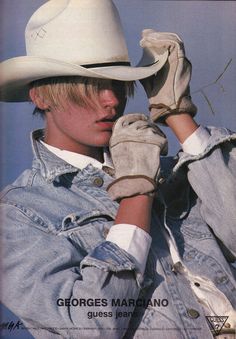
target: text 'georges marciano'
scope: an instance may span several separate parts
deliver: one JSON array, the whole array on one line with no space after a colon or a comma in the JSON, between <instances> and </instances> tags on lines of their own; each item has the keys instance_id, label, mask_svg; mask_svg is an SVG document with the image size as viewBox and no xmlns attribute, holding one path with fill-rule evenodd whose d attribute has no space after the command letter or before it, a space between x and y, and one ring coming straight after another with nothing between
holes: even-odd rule
<instances>
[{"instance_id":1,"label":"text 'georges marciano'","mask_svg":"<svg viewBox=\"0 0 236 339\"><path fill-rule=\"evenodd\" d=\"M56 300L59 307L85 307L87 312L88 319L96 318L100 318L115 317L116 319L122 317L133 317L138 316L138 313L133 310L139 308L156 307L167 307L169 303L167 299L108 299L102 298L104 299L95 298L97 299L87 298L89 299L79 298L80 299L74 298L60 298ZM105 311L98 310L96 307L101 307L105 308L108 307L109 309ZM88 311L90 307L96 308L92 311ZM132 311L128 310L132 308Z\"/></svg>"}]
</instances>

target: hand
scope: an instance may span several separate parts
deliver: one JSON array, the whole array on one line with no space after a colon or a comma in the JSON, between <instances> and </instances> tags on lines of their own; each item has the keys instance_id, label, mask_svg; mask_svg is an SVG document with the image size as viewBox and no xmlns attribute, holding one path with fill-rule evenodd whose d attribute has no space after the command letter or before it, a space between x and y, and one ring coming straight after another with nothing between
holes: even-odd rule
<instances>
[{"instance_id":1,"label":"hand","mask_svg":"<svg viewBox=\"0 0 236 339\"><path fill-rule=\"evenodd\" d=\"M169 56L167 61L161 70L154 75L141 81L149 100L150 105L149 107L151 119L158 122L165 124L165 118L171 114L187 113L194 117L197 111L197 109L191 100L189 83L191 78L191 63L185 56L184 46L182 41L179 36L173 33L157 32L151 29L145 29L142 34L142 39L139 44L145 49L149 50L151 55L160 54L167 50L169 51Z\"/></svg>"},{"instance_id":2,"label":"hand","mask_svg":"<svg viewBox=\"0 0 236 339\"><path fill-rule=\"evenodd\" d=\"M125 197L129 197L137 195L150 193L155 191L156 187L156 183L160 170L160 154L167 154L167 139L161 130L143 114L137 114L128 114L118 119L113 128L113 132L110 141L110 150L115 170L115 181L108 186L108 192L113 200L119 200Z\"/></svg>"}]
</instances>

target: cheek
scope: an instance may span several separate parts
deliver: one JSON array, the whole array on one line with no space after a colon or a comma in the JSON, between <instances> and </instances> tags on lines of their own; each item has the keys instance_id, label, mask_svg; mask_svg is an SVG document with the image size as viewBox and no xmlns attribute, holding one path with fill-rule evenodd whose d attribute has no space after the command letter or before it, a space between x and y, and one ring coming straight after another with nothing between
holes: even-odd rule
<instances>
[{"instance_id":1,"label":"cheek","mask_svg":"<svg viewBox=\"0 0 236 339\"><path fill-rule=\"evenodd\" d=\"M79 112L72 112L68 111L68 112L61 114L59 114L56 118L57 123L61 125L61 127L66 129L73 130L75 129L78 130L78 127L83 132L84 129L89 127L89 122L88 115L82 114L77 113Z\"/></svg>"},{"instance_id":2,"label":"cheek","mask_svg":"<svg viewBox=\"0 0 236 339\"><path fill-rule=\"evenodd\" d=\"M89 118L89 114L85 113L87 114L68 114L68 118L67 119L62 127L66 132L69 135L74 139L83 142L88 143L88 144L97 138L97 134L92 122Z\"/></svg>"}]
</instances>

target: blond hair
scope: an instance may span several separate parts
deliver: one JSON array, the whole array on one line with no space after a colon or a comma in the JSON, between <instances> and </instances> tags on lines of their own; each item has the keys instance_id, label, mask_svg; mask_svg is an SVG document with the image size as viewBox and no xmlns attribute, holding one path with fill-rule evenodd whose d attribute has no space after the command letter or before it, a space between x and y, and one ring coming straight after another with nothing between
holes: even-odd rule
<instances>
[{"instance_id":1,"label":"blond hair","mask_svg":"<svg viewBox=\"0 0 236 339\"><path fill-rule=\"evenodd\" d=\"M43 101L48 103L49 108L62 107L65 102L70 102L79 106L95 108L99 105L98 95L101 90L106 89L112 89L119 94L121 94L126 98L133 96L135 83L132 81L127 82L107 79L93 78L78 76L66 76L64 77L58 77L36 80L30 84L30 88L34 88L38 97L43 99ZM37 107L34 113L44 114L45 111Z\"/></svg>"}]
</instances>

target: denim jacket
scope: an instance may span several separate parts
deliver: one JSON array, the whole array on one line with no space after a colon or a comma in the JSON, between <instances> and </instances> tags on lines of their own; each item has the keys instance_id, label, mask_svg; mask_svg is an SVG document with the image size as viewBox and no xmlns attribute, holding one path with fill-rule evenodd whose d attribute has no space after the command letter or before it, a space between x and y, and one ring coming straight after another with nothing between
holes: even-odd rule
<instances>
[{"instance_id":1,"label":"denim jacket","mask_svg":"<svg viewBox=\"0 0 236 339\"><path fill-rule=\"evenodd\" d=\"M2 302L21 319L35 338L93 338L110 339L123 338L148 339L213 338L204 313L185 276L177 266L173 264L163 232L163 224L167 225L170 233L176 243L182 262L194 274L211 280L236 309L236 284L229 261L236 258L236 163L235 134L226 129L208 128L210 136L208 145L203 153L195 156L180 152L176 158L166 157L161 159L161 176L159 190L154 204L151 229L152 243L148 258L144 277L139 273L136 266L135 258L113 243L106 241L106 237L117 213L118 203L111 200L106 192L106 188L113 178L101 170L89 165L81 171L75 168L48 151L38 140L42 135L42 131L35 131L32 138L34 157L32 168L25 171L13 184L8 186L1 194L1 217L3 240L3 285Z\"/></svg>"}]
</instances>

